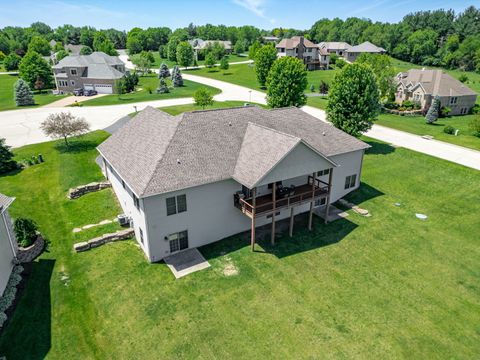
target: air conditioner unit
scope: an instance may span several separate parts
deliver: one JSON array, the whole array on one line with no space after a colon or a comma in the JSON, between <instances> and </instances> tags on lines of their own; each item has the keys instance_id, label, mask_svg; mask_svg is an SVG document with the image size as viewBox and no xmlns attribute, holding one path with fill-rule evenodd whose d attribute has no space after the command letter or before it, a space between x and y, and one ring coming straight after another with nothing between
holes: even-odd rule
<instances>
[{"instance_id":1,"label":"air conditioner unit","mask_svg":"<svg viewBox=\"0 0 480 360\"><path fill-rule=\"evenodd\" d=\"M122 226L129 226L130 224L130 219L127 214L122 214L117 216L118 223Z\"/></svg>"}]
</instances>

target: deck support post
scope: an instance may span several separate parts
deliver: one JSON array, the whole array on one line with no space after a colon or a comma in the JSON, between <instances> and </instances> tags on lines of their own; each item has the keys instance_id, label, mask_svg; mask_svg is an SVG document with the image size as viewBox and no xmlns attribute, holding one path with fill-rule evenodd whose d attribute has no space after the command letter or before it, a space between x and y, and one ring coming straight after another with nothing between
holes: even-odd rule
<instances>
[{"instance_id":1,"label":"deck support post","mask_svg":"<svg viewBox=\"0 0 480 360\"><path fill-rule=\"evenodd\" d=\"M272 188L272 199L273 203L272 208L273 212L272 213L272 220L271 239L271 245L275 245L275 222L276 202L276 190L277 184L278 183L274 182Z\"/></svg>"},{"instance_id":2,"label":"deck support post","mask_svg":"<svg viewBox=\"0 0 480 360\"><path fill-rule=\"evenodd\" d=\"M294 208L292 205L290 213L290 219L289 232L289 236L292 237L293 235L294 218Z\"/></svg>"},{"instance_id":3,"label":"deck support post","mask_svg":"<svg viewBox=\"0 0 480 360\"><path fill-rule=\"evenodd\" d=\"M251 247L252 253L255 249L255 220L256 200L256 190L255 186L252 190L252 215L251 222L252 220L251 227Z\"/></svg>"},{"instance_id":4,"label":"deck support post","mask_svg":"<svg viewBox=\"0 0 480 360\"><path fill-rule=\"evenodd\" d=\"M313 212L314 201L315 197L315 187L316 177L316 173L315 171L312 175L312 198L310 204L310 208L308 224L308 228L311 232L312 228Z\"/></svg>"},{"instance_id":5,"label":"deck support post","mask_svg":"<svg viewBox=\"0 0 480 360\"><path fill-rule=\"evenodd\" d=\"M325 214L324 219L326 225L328 223L328 219L330 203L330 197L332 182L332 178L333 168L330 168L329 173L328 188L328 192L327 196Z\"/></svg>"}]
</instances>

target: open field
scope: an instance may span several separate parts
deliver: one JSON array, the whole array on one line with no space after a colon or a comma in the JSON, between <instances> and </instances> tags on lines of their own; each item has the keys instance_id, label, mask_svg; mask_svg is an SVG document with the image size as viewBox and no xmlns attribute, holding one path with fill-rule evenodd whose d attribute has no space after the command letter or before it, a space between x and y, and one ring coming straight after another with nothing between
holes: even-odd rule
<instances>
[{"instance_id":1,"label":"open field","mask_svg":"<svg viewBox=\"0 0 480 360\"><path fill-rule=\"evenodd\" d=\"M370 211L373 217L363 217L351 212L349 217L327 225L315 217L313 232L306 231L304 216L298 216L293 239L284 234L274 248L260 240L261 252L251 253L246 237L235 236L200 249L213 267L176 281L164 263L148 264L134 241L119 242L79 254L72 253L72 243L114 230L117 225L95 228L73 236L74 227L114 217L120 210L110 189L90 194L73 201L66 199L67 188L100 179L101 173L94 160L97 155L95 148L108 134L95 132L75 141L69 152L57 141L15 149L19 160L42 152L47 162L0 178L0 191L17 198L11 208L11 215L33 217L49 241L49 249L33 265L29 281L12 319L0 339L0 353L10 359L69 359L82 354L82 359L116 358L120 359L143 358L313 358L320 356L327 358L475 358L480 351L480 323L478 275L480 271L478 233L480 227L478 194L465 184L480 184L480 172L417 153L366 139L372 146L364 160L361 189L348 197ZM222 270L231 263L238 269L238 275L226 277ZM416 220L415 213L428 214L427 221Z\"/></svg>"},{"instance_id":2,"label":"open field","mask_svg":"<svg viewBox=\"0 0 480 360\"><path fill-rule=\"evenodd\" d=\"M164 59L160 58L160 56L158 52L152 52L153 55L155 60L153 66L154 68L158 68L162 63L165 63L170 68L178 64L177 63L177 62L166 59ZM235 54L232 54L228 55L228 61L231 62L237 62L244 61L248 60L248 56L240 56ZM139 53L134 55L130 56L130 60L133 60L139 57ZM202 65L204 64L204 60L199 60L197 65Z\"/></svg>"},{"instance_id":3,"label":"open field","mask_svg":"<svg viewBox=\"0 0 480 360\"><path fill-rule=\"evenodd\" d=\"M469 122L476 116L480 116L480 115L474 115L456 116L444 118L440 118L432 125L426 123L424 116L400 116L392 114L381 114L375 122L377 124L419 135L432 135L435 139L470 148L480 150L480 138L474 136L472 131L469 127ZM448 125L460 130L458 136L447 134L443 132L444 127Z\"/></svg>"},{"instance_id":4,"label":"open field","mask_svg":"<svg viewBox=\"0 0 480 360\"><path fill-rule=\"evenodd\" d=\"M18 75L0 75L0 111L6 110L19 109L40 106L45 105L58 100L66 96L64 95L54 95L46 92L46 90L42 93L34 92L34 98L36 105L27 107L17 107L14 100L14 92L13 88L15 83L18 79Z\"/></svg>"},{"instance_id":5,"label":"open field","mask_svg":"<svg viewBox=\"0 0 480 360\"><path fill-rule=\"evenodd\" d=\"M170 88L170 92L165 94L157 94L155 91L159 83L158 75L151 74L140 77L139 83L135 92L126 94L118 95L114 94L80 102L85 106L115 105L146 101L169 99L185 97L191 97L198 88L206 88L210 91L212 95L220 93L220 90L215 88L190 81L184 79L184 86L176 88ZM149 93L148 88L152 90L151 94ZM170 87L170 80L167 80L168 83Z\"/></svg>"}]
</instances>

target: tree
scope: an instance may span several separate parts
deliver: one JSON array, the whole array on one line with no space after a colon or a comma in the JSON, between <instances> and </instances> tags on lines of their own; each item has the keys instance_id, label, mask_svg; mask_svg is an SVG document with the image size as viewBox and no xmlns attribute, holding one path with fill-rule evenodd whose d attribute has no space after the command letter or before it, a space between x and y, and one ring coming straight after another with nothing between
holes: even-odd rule
<instances>
[{"instance_id":1,"label":"tree","mask_svg":"<svg viewBox=\"0 0 480 360\"><path fill-rule=\"evenodd\" d=\"M355 63L346 66L342 71L335 76L329 92L329 101L327 107L327 118L336 127L353 136L359 137L363 131L364 132L371 128L372 122L378 114L380 109L379 102L379 93L374 74L370 67L364 64Z\"/></svg>"},{"instance_id":2,"label":"tree","mask_svg":"<svg viewBox=\"0 0 480 360\"><path fill-rule=\"evenodd\" d=\"M34 89L40 92L44 89L45 85L41 78L39 77L38 77L34 84Z\"/></svg>"},{"instance_id":3,"label":"tree","mask_svg":"<svg viewBox=\"0 0 480 360\"><path fill-rule=\"evenodd\" d=\"M176 53L177 47L180 42L176 37L172 37L168 43L167 46L167 52L168 60L172 61L176 61L177 60Z\"/></svg>"},{"instance_id":4,"label":"tree","mask_svg":"<svg viewBox=\"0 0 480 360\"><path fill-rule=\"evenodd\" d=\"M255 60L255 70L257 79L261 87L265 87L266 82L268 74L273 64L277 58L277 51L273 46L269 45L265 45L257 50Z\"/></svg>"},{"instance_id":5,"label":"tree","mask_svg":"<svg viewBox=\"0 0 480 360\"><path fill-rule=\"evenodd\" d=\"M158 78L159 77L160 78L164 78L164 79L169 77L170 76L170 72L168 66L164 63L163 63L160 65Z\"/></svg>"},{"instance_id":6,"label":"tree","mask_svg":"<svg viewBox=\"0 0 480 360\"><path fill-rule=\"evenodd\" d=\"M395 87L395 83L394 79L396 72L390 57L387 55L364 53L357 58L356 62L361 63L368 65L372 69L376 79L377 85L380 92L380 97L383 99L388 99L394 95Z\"/></svg>"},{"instance_id":7,"label":"tree","mask_svg":"<svg viewBox=\"0 0 480 360\"><path fill-rule=\"evenodd\" d=\"M9 146L6 145L6 141L4 138L0 138L0 174L4 174L9 172L18 168L18 165L14 159L14 155L11 151Z\"/></svg>"},{"instance_id":8,"label":"tree","mask_svg":"<svg viewBox=\"0 0 480 360\"><path fill-rule=\"evenodd\" d=\"M34 100L33 95L28 84L21 78L15 82L14 87L14 96L15 102L17 106L28 106L33 105L35 104Z\"/></svg>"},{"instance_id":9,"label":"tree","mask_svg":"<svg viewBox=\"0 0 480 360\"><path fill-rule=\"evenodd\" d=\"M103 52L109 55L113 56L117 56L118 52L115 50L113 42L109 39L107 37L103 32L96 32L94 36L93 45L93 49L96 51Z\"/></svg>"},{"instance_id":10,"label":"tree","mask_svg":"<svg viewBox=\"0 0 480 360\"><path fill-rule=\"evenodd\" d=\"M10 53L10 54L6 56L3 62L3 64L6 70L9 71L17 70L21 60L21 57L14 53Z\"/></svg>"},{"instance_id":11,"label":"tree","mask_svg":"<svg viewBox=\"0 0 480 360\"><path fill-rule=\"evenodd\" d=\"M180 70L178 66L175 66L172 75L172 83L174 87L179 87L183 86L183 78Z\"/></svg>"},{"instance_id":12,"label":"tree","mask_svg":"<svg viewBox=\"0 0 480 360\"><path fill-rule=\"evenodd\" d=\"M166 82L165 78L161 77L160 76L159 86L156 91L157 93L161 94L165 93L169 93L169 89Z\"/></svg>"},{"instance_id":13,"label":"tree","mask_svg":"<svg viewBox=\"0 0 480 360\"><path fill-rule=\"evenodd\" d=\"M255 41L249 48L249 52L248 54L250 59L254 59L256 58L256 54L259 49L260 49L261 45L259 41Z\"/></svg>"},{"instance_id":14,"label":"tree","mask_svg":"<svg viewBox=\"0 0 480 360\"><path fill-rule=\"evenodd\" d=\"M14 227L15 237L19 246L24 248L28 247L33 244L37 237L37 229L38 229L37 225L33 220L26 218L17 218L14 222Z\"/></svg>"},{"instance_id":15,"label":"tree","mask_svg":"<svg viewBox=\"0 0 480 360\"><path fill-rule=\"evenodd\" d=\"M424 30L418 30L409 36L407 40L407 44L409 48L410 57L410 61L421 64L424 60L430 56L434 55L437 49L437 44L438 34L434 30L430 29L426 29Z\"/></svg>"},{"instance_id":16,"label":"tree","mask_svg":"<svg viewBox=\"0 0 480 360\"><path fill-rule=\"evenodd\" d=\"M31 40L28 46L28 51L33 51L38 53L44 56L49 56L51 53L51 47L48 41L44 38L40 36L34 36Z\"/></svg>"},{"instance_id":17,"label":"tree","mask_svg":"<svg viewBox=\"0 0 480 360\"><path fill-rule=\"evenodd\" d=\"M67 56L69 56L68 52L64 50L62 50L58 51L55 55L55 57L56 61L60 61L61 60ZM82 49L83 51L83 48Z\"/></svg>"},{"instance_id":18,"label":"tree","mask_svg":"<svg viewBox=\"0 0 480 360\"><path fill-rule=\"evenodd\" d=\"M221 59L219 68L223 70L227 70L229 67L229 65L228 58L225 56Z\"/></svg>"},{"instance_id":19,"label":"tree","mask_svg":"<svg viewBox=\"0 0 480 360\"><path fill-rule=\"evenodd\" d=\"M80 55L88 55L92 54L93 51L91 47L87 46L83 46L80 51Z\"/></svg>"},{"instance_id":20,"label":"tree","mask_svg":"<svg viewBox=\"0 0 480 360\"><path fill-rule=\"evenodd\" d=\"M213 97L207 89L203 87L201 87L195 91L193 95L194 99L196 105L202 107L202 109L213 104Z\"/></svg>"},{"instance_id":21,"label":"tree","mask_svg":"<svg viewBox=\"0 0 480 360\"><path fill-rule=\"evenodd\" d=\"M305 67L302 61L293 57L283 57L276 60L273 64L267 78L267 101L268 105L274 108L292 106L303 106L306 102L306 97L304 93L308 82Z\"/></svg>"},{"instance_id":22,"label":"tree","mask_svg":"<svg viewBox=\"0 0 480 360\"><path fill-rule=\"evenodd\" d=\"M133 60L134 63L141 73L144 74L148 73L153 65L154 61L154 58L152 53L148 51L142 51L139 56L134 57Z\"/></svg>"},{"instance_id":23,"label":"tree","mask_svg":"<svg viewBox=\"0 0 480 360\"><path fill-rule=\"evenodd\" d=\"M207 68L211 68L215 66L215 61L214 57L212 53L208 53L205 59L205 65Z\"/></svg>"},{"instance_id":24,"label":"tree","mask_svg":"<svg viewBox=\"0 0 480 360\"><path fill-rule=\"evenodd\" d=\"M138 85L139 80L138 76L135 72L133 73L127 72L124 77L123 82L123 93L127 93L131 92L135 90L136 85Z\"/></svg>"},{"instance_id":25,"label":"tree","mask_svg":"<svg viewBox=\"0 0 480 360\"><path fill-rule=\"evenodd\" d=\"M439 116L440 116L440 108L441 106L440 99L437 95L430 106L425 118L427 124L432 124L437 121Z\"/></svg>"},{"instance_id":26,"label":"tree","mask_svg":"<svg viewBox=\"0 0 480 360\"><path fill-rule=\"evenodd\" d=\"M193 61L194 54L192 46L189 43L185 41L179 43L176 49L176 59L179 64L184 67L187 67L191 65Z\"/></svg>"},{"instance_id":27,"label":"tree","mask_svg":"<svg viewBox=\"0 0 480 360\"><path fill-rule=\"evenodd\" d=\"M86 133L91 129L87 121L83 118L77 117L68 112L61 112L59 113L54 113L49 115L46 120L42 122L40 127L45 134L50 137L55 138L63 138L67 147L69 147L68 137L82 135Z\"/></svg>"},{"instance_id":28,"label":"tree","mask_svg":"<svg viewBox=\"0 0 480 360\"><path fill-rule=\"evenodd\" d=\"M37 53L32 51L27 53L21 61L19 67L19 76L28 83L31 89L35 86L35 82L39 79L44 83L45 88L51 88L53 81L53 76L51 68L49 64Z\"/></svg>"},{"instance_id":29,"label":"tree","mask_svg":"<svg viewBox=\"0 0 480 360\"><path fill-rule=\"evenodd\" d=\"M167 59L168 55L167 46L165 45L160 45L158 50L159 52L159 54L160 58L165 59Z\"/></svg>"},{"instance_id":30,"label":"tree","mask_svg":"<svg viewBox=\"0 0 480 360\"><path fill-rule=\"evenodd\" d=\"M328 94L329 88L329 84L322 80L321 81L319 87L319 93L322 94Z\"/></svg>"},{"instance_id":31,"label":"tree","mask_svg":"<svg viewBox=\"0 0 480 360\"><path fill-rule=\"evenodd\" d=\"M239 40L235 43L234 48L234 50L235 54L239 55L243 53L245 50L244 41L240 40Z\"/></svg>"}]
</instances>

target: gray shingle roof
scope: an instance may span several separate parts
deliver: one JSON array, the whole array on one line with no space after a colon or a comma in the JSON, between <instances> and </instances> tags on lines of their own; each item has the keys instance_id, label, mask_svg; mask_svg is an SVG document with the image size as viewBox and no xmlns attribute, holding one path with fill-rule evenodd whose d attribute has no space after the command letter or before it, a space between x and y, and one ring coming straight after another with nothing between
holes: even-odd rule
<instances>
[{"instance_id":1,"label":"gray shingle roof","mask_svg":"<svg viewBox=\"0 0 480 360\"><path fill-rule=\"evenodd\" d=\"M93 79L120 79L125 75L113 66L119 66L123 67L124 63L117 57L108 55L102 52L94 52L89 55L71 55L64 58L57 64L52 67L55 69L62 69L71 67L86 68L86 72L82 76ZM62 77L63 72L55 75L57 77Z\"/></svg>"},{"instance_id":2,"label":"gray shingle roof","mask_svg":"<svg viewBox=\"0 0 480 360\"><path fill-rule=\"evenodd\" d=\"M352 47L351 46L351 45L346 42L320 42L318 45L319 47L334 51L335 50L346 50Z\"/></svg>"},{"instance_id":3,"label":"gray shingle roof","mask_svg":"<svg viewBox=\"0 0 480 360\"><path fill-rule=\"evenodd\" d=\"M291 49L295 48L300 44L301 40L302 37L298 36L295 36L289 39L282 39L276 46L276 48L282 48ZM318 46L313 43L309 40L305 38L303 38L304 46L308 48L317 48Z\"/></svg>"},{"instance_id":4,"label":"gray shingle roof","mask_svg":"<svg viewBox=\"0 0 480 360\"><path fill-rule=\"evenodd\" d=\"M379 53L386 52L386 50L373 44L370 42L366 41L366 42L360 44L349 48L346 51L353 53Z\"/></svg>"},{"instance_id":5,"label":"gray shingle roof","mask_svg":"<svg viewBox=\"0 0 480 360\"><path fill-rule=\"evenodd\" d=\"M9 197L1 193L0 194L0 212L2 212L7 208L8 208L11 203L15 200L15 198Z\"/></svg>"},{"instance_id":6,"label":"gray shingle roof","mask_svg":"<svg viewBox=\"0 0 480 360\"><path fill-rule=\"evenodd\" d=\"M475 92L458 80L441 70L419 69L411 69L408 71L397 75L398 83L401 83L412 91L416 88L421 85L427 94L431 94L434 96L453 96L472 95L476 95L476 92Z\"/></svg>"},{"instance_id":7,"label":"gray shingle roof","mask_svg":"<svg viewBox=\"0 0 480 360\"><path fill-rule=\"evenodd\" d=\"M296 108L288 108L267 110L252 106L247 107L190 112L174 117L168 115L154 108L147 108L114 134L97 148L138 196L143 197L177 190L232 178L235 174L250 184L254 179L243 177L246 170L243 166L247 150L252 154L266 154L273 157L273 161L288 150L298 139L326 157L367 148L367 144L315 118ZM271 165L270 160L254 159L255 163L264 171ZM255 173L252 178L258 178L259 174Z\"/></svg>"}]
</instances>

